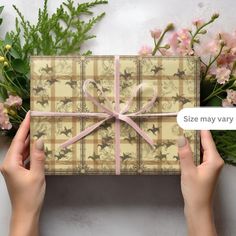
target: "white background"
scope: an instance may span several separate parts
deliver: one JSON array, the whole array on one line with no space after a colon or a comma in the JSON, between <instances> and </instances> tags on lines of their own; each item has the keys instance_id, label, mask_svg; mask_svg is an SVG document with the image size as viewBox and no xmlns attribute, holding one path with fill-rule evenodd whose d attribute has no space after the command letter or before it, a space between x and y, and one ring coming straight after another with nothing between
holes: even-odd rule
<instances>
[{"instance_id":1,"label":"white background","mask_svg":"<svg viewBox=\"0 0 236 236\"><path fill-rule=\"evenodd\" d=\"M186 235L186 227L183 212L183 202L181 193L179 176L134 176L130 177L90 176L56 176L47 178L47 192L41 220L41 235L46 236L80 235L87 236L117 236L134 236L158 236ZM149 29L157 27L164 27L167 23L174 22L180 27L188 27L194 17L209 18L213 12L219 12L221 17L213 28L216 33L222 30L233 31L236 27L236 1L230 0L201 1L193 0L184 0L180 1L174 0L110 0L108 5L100 7L97 12L106 11L107 15L97 26L95 30L98 38L85 45L96 54L136 54L142 44L152 44L149 35ZM236 207L235 203L236 189L235 180L236 176L235 167L225 166L219 181L214 207L217 228L219 235L228 236L236 235ZM15 14L11 6L13 4L17 5L27 18L32 21L37 19L37 10L43 1L1 0L1 4L5 5L3 33L13 27ZM0 176L0 236L7 235L10 216L10 205L7 192L3 178ZM0 163L9 145L9 140L5 138L0 138ZM49 0L50 11L54 10L61 2Z\"/></svg>"}]
</instances>

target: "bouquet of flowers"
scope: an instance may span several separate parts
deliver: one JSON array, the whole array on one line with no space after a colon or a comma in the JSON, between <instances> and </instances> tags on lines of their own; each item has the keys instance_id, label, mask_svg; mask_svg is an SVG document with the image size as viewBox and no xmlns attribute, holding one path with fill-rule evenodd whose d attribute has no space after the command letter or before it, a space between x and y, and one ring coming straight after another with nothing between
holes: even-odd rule
<instances>
[{"instance_id":1,"label":"bouquet of flowers","mask_svg":"<svg viewBox=\"0 0 236 236\"><path fill-rule=\"evenodd\" d=\"M138 54L145 55L150 55L185 56L199 56L201 63L201 88L200 92L201 96L201 106L215 106L232 107L236 106L236 31L232 34L224 32L218 34L210 40L203 39L203 36L207 36L208 32L207 27L215 21L220 16L216 12L207 22L202 19L197 19L193 21L190 28L184 28L176 31L173 23L168 24L164 30L158 29L151 30L150 34L153 39L154 44L153 46L143 45ZM218 150L227 163L236 164L236 131L212 131ZM166 39L167 33L169 33L170 37Z\"/></svg>"}]
</instances>

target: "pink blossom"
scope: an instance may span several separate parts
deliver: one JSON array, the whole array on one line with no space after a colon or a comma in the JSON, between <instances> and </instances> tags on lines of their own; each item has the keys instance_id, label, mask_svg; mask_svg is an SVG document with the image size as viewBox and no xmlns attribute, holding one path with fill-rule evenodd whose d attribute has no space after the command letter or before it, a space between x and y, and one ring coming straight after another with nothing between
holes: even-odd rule
<instances>
[{"instance_id":1,"label":"pink blossom","mask_svg":"<svg viewBox=\"0 0 236 236\"><path fill-rule=\"evenodd\" d=\"M211 42L205 44L205 46L203 46L203 53L209 54L213 55L216 54L219 49L219 41L217 40L214 40L210 41Z\"/></svg>"},{"instance_id":2,"label":"pink blossom","mask_svg":"<svg viewBox=\"0 0 236 236\"><path fill-rule=\"evenodd\" d=\"M221 39L225 42L227 47L230 48L236 47L236 30L233 34L227 33L223 32L225 33L220 33Z\"/></svg>"},{"instance_id":3,"label":"pink blossom","mask_svg":"<svg viewBox=\"0 0 236 236\"><path fill-rule=\"evenodd\" d=\"M227 99L223 99L222 102L222 106L225 107L233 107L233 104Z\"/></svg>"},{"instance_id":4,"label":"pink blossom","mask_svg":"<svg viewBox=\"0 0 236 236\"><path fill-rule=\"evenodd\" d=\"M6 111L5 112L4 104L2 103L0 103L0 127L1 129L5 129L8 130L12 128L12 124L10 123L8 115Z\"/></svg>"},{"instance_id":5,"label":"pink blossom","mask_svg":"<svg viewBox=\"0 0 236 236\"><path fill-rule=\"evenodd\" d=\"M199 28L200 27L205 23L202 19L198 18L199 19L196 19L192 21L193 25L197 26Z\"/></svg>"},{"instance_id":6,"label":"pink blossom","mask_svg":"<svg viewBox=\"0 0 236 236\"><path fill-rule=\"evenodd\" d=\"M175 54L183 56L188 55L193 55L194 53L192 49L190 43L191 45L191 36L189 32L189 29L182 29L178 32L173 33L172 37L170 38L169 43L172 49Z\"/></svg>"},{"instance_id":7,"label":"pink blossom","mask_svg":"<svg viewBox=\"0 0 236 236\"><path fill-rule=\"evenodd\" d=\"M232 89L228 89L226 90L227 94L227 99L233 103L235 106L236 104L236 91Z\"/></svg>"},{"instance_id":8,"label":"pink blossom","mask_svg":"<svg viewBox=\"0 0 236 236\"><path fill-rule=\"evenodd\" d=\"M236 60L236 55L235 55L228 53L223 53L225 54L221 54L217 60L217 64L221 66L227 66L229 65Z\"/></svg>"},{"instance_id":9,"label":"pink blossom","mask_svg":"<svg viewBox=\"0 0 236 236\"><path fill-rule=\"evenodd\" d=\"M10 106L14 106L18 107L22 105L22 100L19 96L15 96L9 95L9 97L7 100L6 98L5 105Z\"/></svg>"},{"instance_id":10,"label":"pink blossom","mask_svg":"<svg viewBox=\"0 0 236 236\"><path fill-rule=\"evenodd\" d=\"M155 29L150 31L152 38L157 39L161 36L162 31L159 29Z\"/></svg>"},{"instance_id":11,"label":"pink blossom","mask_svg":"<svg viewBox=\"0 0 236 236\"><path fill-rule=\"evenodd\" d=\"M152 53L152 48L150 46L144 45L144 47L143 45L139 51L139 54L141 55L145 55L143 56L147 55L151 55Z\"/></svg>"},{"instance_id":12,"label":"pink blossom","mask_svg":"<svg viewBox=\"0 0 236 236\"><path fill-rule=\"evenodd\" d=\"M225 67L218 67L220 68L216 68L215 74L216 76L217 82L220 84L224 84L228 81L230 77L231 71Z\"/></svg>"}]
</instances>

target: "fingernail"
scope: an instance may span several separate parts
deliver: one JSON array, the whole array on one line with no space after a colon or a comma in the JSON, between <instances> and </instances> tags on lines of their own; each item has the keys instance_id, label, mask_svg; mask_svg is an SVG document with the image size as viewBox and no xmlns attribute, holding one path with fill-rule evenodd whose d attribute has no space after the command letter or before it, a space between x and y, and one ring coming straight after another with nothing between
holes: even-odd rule
<instances>
[{"instance_id":1,"label":"fingernail","mask_svg":"<svg viewBox=\"0 0 236 236\"><path fill-rule=\"evenodd\" d=\"M44 150L44 142L42 138L41 138L37 140L36 141L35 146L37 150L42 151Z\"/></svg>"},{"instance_id":2,"label":"fingernail","mask_svg":"<svg viewBox=\"0 0 236 236\"><path fill-rule=\"evenodd\" d=\"M186 138L183 136L179 136L177 140L177 144L179 148L180 146L180 148L185 146L186 144Z\"/></svg>"}]
</instances>

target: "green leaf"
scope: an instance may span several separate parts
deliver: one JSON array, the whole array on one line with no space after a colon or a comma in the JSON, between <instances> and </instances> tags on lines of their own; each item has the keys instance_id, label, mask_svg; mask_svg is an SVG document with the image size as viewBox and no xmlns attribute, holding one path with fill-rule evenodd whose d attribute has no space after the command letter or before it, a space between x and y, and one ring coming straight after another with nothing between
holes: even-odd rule
<instances>
[{"instance_id":1,"label":"green leaf","mask_svg":"<svg viewBox=\"0 0 236 236\"><path fill-rule=\"evenodd\" d=\"M214 98L210 99L206 105L207 106L221 107L222 105L222 99L218 97L212 97Z\"/></svg>"},{"instance_id":2,"label":"green leaf","mask_svg":"<svg viewBox=\"0 0 236 236\"><path fill-rule=\"evenodd\" d=\"M13 41L10 35L10 33L6 33L4 43L4 45L8 45L6 44L12 45Z\"/></svg>"},{"instance_id":3,"label":"green leaf","mask_svg":"<svg viewBox=\"0 0 236 236\"><path fill-rule=\"evenodd\" d=\"M2 14L4 7L5 6L0 6L0 14Z\"/></svg>"},{"instance_id":4,"label":"green leaf","mask_svg":"<svg viewBox=\"0 0 236 236\"><path fill-rule=\"evenodd\" d=\"M11 48L11 51L10 49L9 53L12 57L16 59L20 59L21 58L18 52L13 48Z\"/></svg>"},{"instance_id":5,"label":"green leaf","mask_svg":"<svg viewBox=\"0 0 236 236\"><path fill-rule=\"evenodd\" d=\"M26 62L20 59L16 59L12 61L12 66L15 71L22 74L26 74L28 73L30 68L29 69L29 64Z\"/></svg>"}]
</instances>

